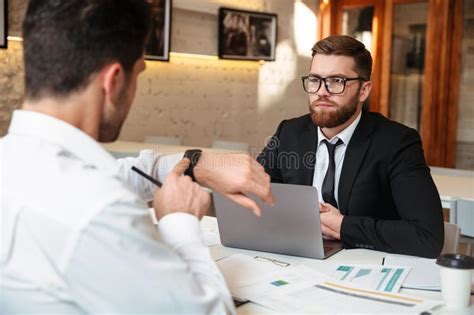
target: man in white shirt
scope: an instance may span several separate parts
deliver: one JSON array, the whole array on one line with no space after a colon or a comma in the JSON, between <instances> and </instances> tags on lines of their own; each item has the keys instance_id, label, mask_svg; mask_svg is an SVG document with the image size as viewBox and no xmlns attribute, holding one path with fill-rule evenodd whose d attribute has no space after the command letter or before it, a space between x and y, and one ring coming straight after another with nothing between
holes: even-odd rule
<instances>
[{"instance_id":1,"label":"man in white shirt","mask_svg":"<svg viewBox=\"0 0 474 315\"><path fill-rule=\"evenodd\" d=\"M212 155L204 153L198 161L182 160L183 154L163 156L144 150L137 159L114 160L97 141L115 141L135 95L138 74L145 69L143 54L146 36L149 31L150 11L146 2L141 0L78 0L74 1L30 0L23 27L25 63L25 101L22 109L14 112L8 134L0 140L1 184L0 313L84 314L89 313L235 313L231 297L224 280L212 259L200 233L199 220L210 205L210 195L182 173L191 173L200 184L219 191L259 214L260 208L244 194L253 192L268 203L273 204L269 178L258 163L243 155ZM132 164L164 182L157 191L153 185L130 171ZM151 222L146 205L152 199L158 223L158 232Z\"/></svg>"}]
</instances>

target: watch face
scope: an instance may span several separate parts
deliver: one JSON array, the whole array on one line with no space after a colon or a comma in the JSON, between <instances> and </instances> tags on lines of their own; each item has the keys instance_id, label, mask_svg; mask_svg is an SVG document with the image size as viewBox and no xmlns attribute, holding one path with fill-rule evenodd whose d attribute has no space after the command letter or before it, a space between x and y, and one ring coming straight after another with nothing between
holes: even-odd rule
<instances>
[{"instance_id":1,"label":"watch face","mask_svg":"<svg viewBox=\"0 0 474 315\"><path fill-rule=\"evenodd\" d=\"M202 150L198 149L191 149L193 150L189 150L185 151L184 158L188 158L190 160L190 164L188 168L184 173L186 175L191 177L193 181L196 181L194 174L194 167L198 162L201 156Z\"/></svg>"},{"instance_id":2,"label":"watch face","mask_svg":"<svg viewBox=\"0 0 474 315\"><path fill-rule=\"evenodd\" d=\"M188 157L193 165L196 165L201 155L202 151L203 150L196 149L192 149L194 150L190 150L186 151L185 157Z\"/></svg>"}]
</instances>

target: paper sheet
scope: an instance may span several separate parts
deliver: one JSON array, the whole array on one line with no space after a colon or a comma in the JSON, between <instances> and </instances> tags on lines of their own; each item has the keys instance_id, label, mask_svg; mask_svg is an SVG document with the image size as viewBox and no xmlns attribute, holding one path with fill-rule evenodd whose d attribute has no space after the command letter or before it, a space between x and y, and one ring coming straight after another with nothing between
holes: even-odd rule
<instances>
[{"instance_id":1,"label":"paper sheet","mask_svg":"<svg viewBox=\"0 0 474 315\"><path fill-rule=\"evenodd\" d=\"M264 291L271 293L278 291L285 291L289 288L304 286L309 285L316 280L320 281L330 279L326 275L304 266L294 266L282 267L275 264L270 261L263 261L257 260L253 257L240 254L234 254L218 261L217 264L224 276L231 292L234 297L251 300L256 295Z\"/></svg>"},{"instance_id":2,"label":"paper sheet","mask_svg":"<svg viewBox=\"0 0 474 315\"><path fill-rule=\"evenodd\" d=\"M384 266L393 264L405 266L411 266L412 270L403 284L401 288L441 291L440 268L436 263L436 259L431 259L402 255L387 255L384 260ZM471 292L474 292L474 272L472 278L472 285Z\"/></svg>"},{"instance_id":3,"label":"paper sheet","mask_svg":"<svg viewBox=\"0 0 474 315\"><path fill-rule=\"evenodd\" d=\"M219 233L215 231L211 228L201 228L202 232L205 243L207 247L219 245L221 244L220 236Z\"/></svg>"},{"instance_id":4,"label":"paper sheet","mask_svg":"<svg viewBox=\"0 0 474 315\"><path fill-rule=\"evenodd\" d=\"M337 311L337 313L380 313L384 314L391 313L404 313L417 314L434 309L442 304L440 301L430 300L403 295L370 290L359 289L342 283L330 281L325 281L309 286L295 289L291 291L268 294L267 292L254 297L251 301L281 312L287 312L298 313L302 312L311 313L324 313L331 314Z\"/></svg>"},{"instance_id":5,"label":"paper sheet","mask_svg":"<svg viewBox=\"0 0 474 315\"><path fill-rule=\"evenodd\" d=\"M220 245L221 243L218 227L216 223L215 218L203 217L200 223L200 226L206 246L210 247L213 246Z\"/></svg>"},{"instance_id":6,"label":"paper sheet","mask_svg":"<svg viewBox=\"0 0 474 315\"><path fill-rule=\"evenodd\" d=\"M398 292L409 274L411 267L368 265L346 264L327 264L320 270L334 279L340 281L362 288L387 292Z\"/></svg>"},{"instance_id":7,"label":"paper sheet","mask_svg":"<svg viewBox=\"0 0 474 315\"><path fill-rule=\"evenodd\" d=\"M412 267L412 271L407 278L402 286L404 288L413 288L431 290L440 290L440 274L439 267L436 263L436 259L431 259L400 255L387 255L384 260L384 265L393 265L410 266Z\"/></svg>"},{"instance_id":8,"label":"paper sheet","mask_svg":"<svg viewBox=\"0 0 474 315\"><path fill-rule=\"evenodd\" d=\"M362 289L343 282L334 281L328 276L317 271L301 265L284 267L278 266L269 261L265 262L259 261L250 256L236 254L225 258L218 262L219 267L224 275L233 296L243 299L247 299L253 302L280 312L317 312L334 313L334 311L352 313L356 312L363 313L420 313L433 308L441 304L440 302L396 294L371 290Z\"/></svg>"}]
</instances>

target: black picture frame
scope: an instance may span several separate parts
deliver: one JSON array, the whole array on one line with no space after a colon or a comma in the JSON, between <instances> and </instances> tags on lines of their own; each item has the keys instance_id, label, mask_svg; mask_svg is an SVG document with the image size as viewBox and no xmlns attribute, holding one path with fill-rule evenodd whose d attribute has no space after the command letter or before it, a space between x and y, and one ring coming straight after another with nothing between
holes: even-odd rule
<instances>
[{"instance_id":1,"label":"black picture frame","mask_svg":"<svg viewBox=\"0 0 474 315\"><path fill-rule=\"evenodd\" d=\"M171 25L171 12L172 0L148 0L148 1L152 8L153 20L152 29L145 48L145 58L148 60L169 61Z\"/></svg>"},{"instance_id":2,"label":"black picture frame","mask_svg":"<svg viewBox=\"0 0 474 315\"><path fill-rule=\"evenodd\" d=\"M7 0L0 0L0 48L2 48L6 49L8 46L8 42L7 38L8 34L8 5Z\"/></svg>"},{"instance_id":3,"label":"black picture frame","mask_svg":"<svg viewBox=\"0 0 474 315\"><path fill-rule=\"evenodd\" d=\"M257 60L274 61L277 39L277 14L240 10L222 7L219 8L218 27L218 54L220 59L249 60Z\"/></svg>"}]
</instances>

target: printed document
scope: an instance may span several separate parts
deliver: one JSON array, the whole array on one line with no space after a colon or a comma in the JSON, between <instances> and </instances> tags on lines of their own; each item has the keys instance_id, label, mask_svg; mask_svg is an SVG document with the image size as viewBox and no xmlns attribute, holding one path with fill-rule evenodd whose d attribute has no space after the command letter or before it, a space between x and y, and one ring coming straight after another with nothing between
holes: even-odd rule
<instances>
[{"instance_id":1,"label":"printed document","mask_svg":"<svg viewBox=\"0 0 474 315\"><path fill-rule=\"evenodd\" d=\"M333 313L334 311L351 313L355 312L372 313L419 313L430 310L438 306L442 302L392 293L360 288L349 283L333 280L327 275L302 265L282 267L279 261L272 262L272 260L261 261L250 256L238 254L234 254L219 261L217 263L227 282L232 296L250 301L280 312L318 312Z\"/></svg>"},{"instance_id":2,"label":"printed document","mask_svg":"<svg viewBox=\"0 0 474 315\"><path fill-rule=\"evenodd\" d=\"M387 255L384 260L384 265L394 265L392 264L407 266L412 266L412 271L402 286L403 288L407 288L431 290L440 290L440 272L439 267L436 263L436 259L431 259L402 255Z\"/></svg>"},{"instance_id":3,"label":"printed document","mask_svg":"<svg viewBox=\"0 0 474 315\"><path fill-rule=\"evenodd\" d=\"M254 302L281 312L329 313L360 313L369 314L380 313L384 314L391 313L404 313L417 314L437 308L443 302L419 298L410 296L371 290L360 289L344 283L333 281L325 281L321 282L316 282L309 286L297 288L290 291L269 294L264 292L250 300Z\"/></svg>"},{"instance_id":4,"label":"printed document","mask_svg":"<svg viewBox=\"0 0 474 315\"><path fill-rule=\"evenodd\" d=\"M305 266L291 266L283 267L275 263L270 259L260 260L247 255L238 254L234 254L218 261L217 264L225 278L232 296L240 299L253 300L254 296L260 294L264 291L270 294L280 291L285 291L294 287L298 287L311 285L315 279L321 281L330 279L329 277Z\"/></svg>"},{"instance_id":5,"label":"printed document","mask_svg":"<svg viewBox=\"0 0 474 315\"><path fill-rule=\"evenodd\" d=\"M412 289L441 291L440 268L436 263L436 259L430 259L404 255L395 255L387 255L384 260L384 265L394 265L409 266L413 268L401 288ZM473 275L471 292L474 292L474 273Z\"/></svg>"},{"instance_id":6,"label":"printed document","mask_svg":"<svg viewBox=\"0 0 474 315\"><path fill-rule=\"evenodd\" d=\"M402 267L393 265L391 266L343 264L336 264L327 264L320 270L334 279L340 281L362 288L387 292L398 292L410 272L411 268L406 266Z\"/></svg>"}]
</instances>

